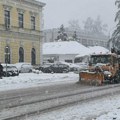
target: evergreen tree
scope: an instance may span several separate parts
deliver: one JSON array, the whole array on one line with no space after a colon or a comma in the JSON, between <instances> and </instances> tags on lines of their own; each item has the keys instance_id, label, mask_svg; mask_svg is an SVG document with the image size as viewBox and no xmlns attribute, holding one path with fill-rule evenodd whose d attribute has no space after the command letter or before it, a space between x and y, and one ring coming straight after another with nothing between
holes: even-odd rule
<instances>
[{"instance_id":1,"label":"evergreen tree","mask_svg":"<svg viewBox=\"0 0 120 120\"><path fill-rule=\"evenodd\" d=\"M116 50L120 50L120 0L116 0L115 3L115 4L118 8L118 10L115 17L115 22L117 22L116 28L113 33L111 39L110 37L110 41L112 41L112 45L115 45L111 47L115 48Z\"/></svg>"},{"instance_id":2,"label":"evergreen tree","mask_svg":"<svg viewBox=\"0 0 120 120\"><path fill-rule=\"evenodd\" d=\"M77 38L78 40L77 34L75 30L72 37L73 39L73 41L77 41Z\"/></svg>"},{"instance_id":3,"label":"evergreen tree","mask_svg":"<svg viewBox=\"0 0 120 120\"><path fill-rule=\"evenodd\" d=\"M118 8L118 10L115 17L115 22L117 22L116 28L113 34L114 37L118 35L120 32L120 0L116 0L115 4Z\"/></svg>"},{"instance_id":4,"label":"evergreen tree","mask_svg":"<svg viewBox=\"0 0 120 120\"><path fill-rule=\"evenodd\" d=\"M67 40L68 37L65 31L64 25L62 24L59 29L57 39L55 40L59 41L59 40L63 41L67 41L68 39Z\"/></svg>"}]
</instances>

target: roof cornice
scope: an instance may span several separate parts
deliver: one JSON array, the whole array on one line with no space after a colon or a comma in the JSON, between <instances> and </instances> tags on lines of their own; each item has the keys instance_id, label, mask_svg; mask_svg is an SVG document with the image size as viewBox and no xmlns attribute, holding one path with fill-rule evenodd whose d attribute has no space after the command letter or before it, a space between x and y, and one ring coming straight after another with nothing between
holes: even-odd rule
<instances>
[{"instance_id":1,"label":"roof cornice","mask_svg":"<svg viewBox=\"0 0 120 120\"><path fill-rule=\"evenodd\" d=\"M26 2L31 3L37 5L41 7L44 7L46 4L42 2L34 0L23 0Z\"/></svg>"}]
</instances>

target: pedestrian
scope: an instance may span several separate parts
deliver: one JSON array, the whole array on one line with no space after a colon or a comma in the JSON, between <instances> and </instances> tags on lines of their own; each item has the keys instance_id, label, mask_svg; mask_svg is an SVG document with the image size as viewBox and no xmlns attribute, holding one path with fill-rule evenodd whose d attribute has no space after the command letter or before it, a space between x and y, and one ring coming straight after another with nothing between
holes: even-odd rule
<instances>
[{"instance_id":1,"label":"pedestrian","mask_svg":"<svg viewBox=\"0 0 120 120\"><path fill-rule=\"evenodd\" d=\"M0 79L2 79L3 71L3 67L1 63L0 64Z\"/></svg>"}]
</instances>

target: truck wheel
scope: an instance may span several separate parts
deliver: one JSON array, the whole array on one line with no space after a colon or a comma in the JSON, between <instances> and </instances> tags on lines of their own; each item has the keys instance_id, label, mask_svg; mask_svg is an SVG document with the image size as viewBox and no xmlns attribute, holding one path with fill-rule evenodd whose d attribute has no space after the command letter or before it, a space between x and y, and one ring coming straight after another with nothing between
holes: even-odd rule
<instances>
[{"instance_id":1,"label":"truck wheel","mask_svg":"<svg viewBox=\"0 0 120 120\"><path fill-rule=\"evenodd\" d=\"M81 77L79 75L79 82L81 82Z\"/></svg>"}]
</instances>

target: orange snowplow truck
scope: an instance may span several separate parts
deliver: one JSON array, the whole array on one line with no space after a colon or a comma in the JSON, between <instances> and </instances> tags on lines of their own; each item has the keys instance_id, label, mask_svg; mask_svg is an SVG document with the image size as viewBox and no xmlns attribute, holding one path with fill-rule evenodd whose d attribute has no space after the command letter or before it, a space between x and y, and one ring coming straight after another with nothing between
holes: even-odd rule
<instances>
[{"instance_id":1,"label":"orange snowplow truck","mask_svg":"<svg viewBox=\"0 0 120 120\"><path fill-rule=\"evenodd\" d=\"M88 69L85 71L81 71L79 74L79 81L82 83L93 85L102 85L106 83L119 83L120 81L120 73L119 62L118 55L114 53L108 53L106 54L94 54L90 56L89 65Z\"/></svg>"}]
</instances>

